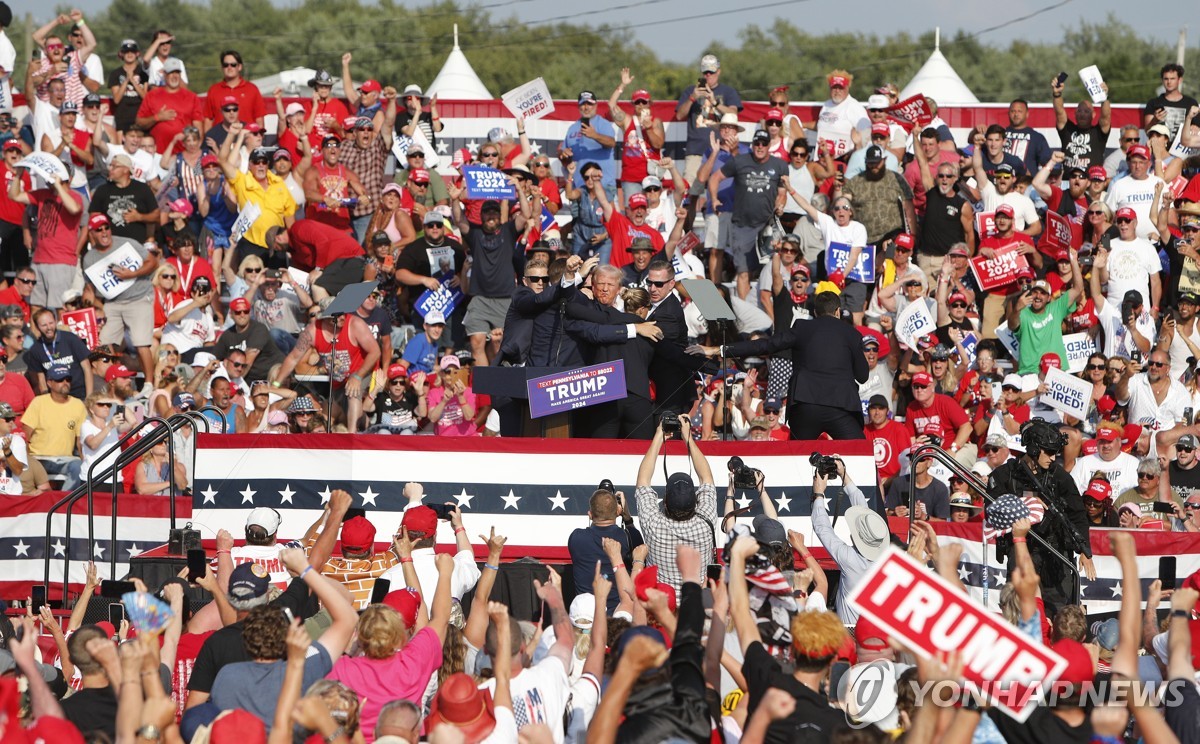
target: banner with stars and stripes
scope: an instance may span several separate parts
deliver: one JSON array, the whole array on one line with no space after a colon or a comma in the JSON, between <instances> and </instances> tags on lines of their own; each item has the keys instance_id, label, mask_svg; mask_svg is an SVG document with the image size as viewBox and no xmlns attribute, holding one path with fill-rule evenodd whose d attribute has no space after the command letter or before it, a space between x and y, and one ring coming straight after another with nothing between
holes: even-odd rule
<instances>
[{"instance_id":1,"label":"banner with stars and stripes","mask_svg":"<svg viewBox=\"0 0 1200 744\"><path fill-rule=\"evenodd\" d=\"M240 538L248 509L263 505L281 511L280 538L301 538L335 489L347 490L377 528L379 544L393 534L408 503L402 492L407 481L423 484L426 503L455 503L461 508L468 533L473 537L493 527L509 539L506 555L567 558L566 539L572 530L587 526L588 501L600 481L607 478L625 493L634 514L634 482L648 441L350 436L346 435L200 435L197 458L192 521L206 540L224 527ZM729 474L725 464L732 454L764 472L767 491L774 500L784 524L811 537L808 516L813 472L807 458L812 451L842 455L852 477L869 495L875 490L876 472L868 442L701 442L718 487L718 511L722 511ZM665 443L667 473L692 470L681 442ZM739 507L753 507L746 519L762 511L756 494L742 490L733 494ZM666 478L661 455L651 481L661 494ZM450 541L449 527L440 539Z\"/></svg>"},{"instance_id":2,"label":"banner with stars and stripes","mask_svg":"<svg viewBox=\"0 0 1200 744\"><path fill-rule=\"evenodd\" d=\"M1000 591L1006 581L1008 566L1001 566L997 560L994 543L986 543L986 562L982 544L980 523L955 524L937 521L933 526L939 537L939 545L960 544L964 550L959 566L959 576L976 600L984 601L985 573L987 590L986 605L997 612ZM1146 530L1132 530L1138 554L1138 571L1144 597L1149 584L1159 577L1159 558L1169 556L1177 557L1176 583L1180 586L1186 578L1200 569L1200 533L1167 532ZM1094 580L1081 577L1081 599L1088 614L1114 613L1120 610L1121 592L1121 570L1118 560L1111 555L1107 529L1096 528L1089 531L1096 576ZM899 520L891 519L892 531L904 534L906 527L895 523Z\"/></svg>"}]
</instances>

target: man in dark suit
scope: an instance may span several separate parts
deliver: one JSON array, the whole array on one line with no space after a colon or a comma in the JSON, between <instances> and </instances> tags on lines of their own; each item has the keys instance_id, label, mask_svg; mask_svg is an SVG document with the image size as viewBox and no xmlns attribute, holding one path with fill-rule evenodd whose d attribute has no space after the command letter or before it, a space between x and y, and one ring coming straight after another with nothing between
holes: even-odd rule
<instances>
[{"instance_id":1,"label":"man in dark suit","mask_svg":"<svg viewBox=\"0 0 1200 744\"><path fill-rule=\"evenodd\" d=\"M565 266L557 266L553 272L550 266L541 256L531 259L525 266L522 283L515 288L503 327L503 338L499 353L493 361L493 367L506 362L513 365L527 365L531 363L531 352L536 331L535 324L540 315L550 312L555 312L558 300L569 292L574 293L573 285L564 289L561 280L564 275L571 282L583 262L577 255L563 259Z\"/></svg>"},{"instance_id":2,"label":"man in dark suit","mask_svg":"<svg viewBox=\"0 0 1200 744\"><path fill-rule=\"evenodd\" d=\"M675 292L674 270L668 261L656 260L648 266L646 283L651 302L651 308L647 319L655 322L664 335L661 344L671 344L681 351L687 346L688 332L681 302ZM650 365L650 376L656 388L655 417L660 419L664 412L685 413L690 409L696 396L696 387L692 373L658 354Z\"/></svg>"},{"instance_id":3,"label":"man in dark suit","mask_svg":"<svg viewBox=\"0 0 1200 744\"><path fill-rule=\"evenodd\" d=\"M762 356L784 349L792 350L793 372L787 420L792 439L811 440L825 433L838 440L864 438L861 405L858 395L858 384L866 381L869 370L862 348L861 333L840 319L841 298L834 291L816 294L813 305L816 318L804 323L798 323L769 338L736 343L725 347L725 355L729 357ZM708 357L720 354L720 347L699 347Z\"/></svg>"}]
</instances>

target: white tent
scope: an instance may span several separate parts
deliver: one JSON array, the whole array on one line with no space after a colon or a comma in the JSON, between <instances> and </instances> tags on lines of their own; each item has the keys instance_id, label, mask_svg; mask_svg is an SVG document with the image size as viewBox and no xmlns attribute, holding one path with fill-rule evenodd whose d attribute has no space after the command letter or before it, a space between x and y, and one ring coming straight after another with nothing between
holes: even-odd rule
<instances>
[{"instance_id":1,"label":"white tent","mask_svg":"<svg viewBox=\"0 0 1200 744\"><path fill-rule=\"evenodd\" d=\"M265 98L273 98L275 89L282 88L284 96L289 98L300 97L306 98L311 97L311 89L307 83L315 76L316 70L304 67L298 67L289 70L285 70L273 75L251 81L260 91ZM335 98L344 98L345 94L340 71L331 71L334 81L331 95Z\"/></svg>"},{"instance_id":2,"label":"white tent","mask_svg":"<svg viewBox=\"0 0 1200 744\"><path fill-rule=\"evenodd\" d=\"M940 28L935 30L935 48L927 61L903 89L900 94L901 101L919 93L931 97L939 106L948 105L976 104L980 102L958 75L940 50Z\"/></svg>"},{"instance_id":3,"label":"white tent","mask_svg":"<svg viewBox=\"0 0 1200 744\"><path fill-rule=\"evenodd\" d=\"M454 45L443 66L425 92L427 96L438 95L440 99L457 100L494 100L494 96L487 89L477 75L459 46L457 23L454 27Z\"/></svg>"}]
</instances>

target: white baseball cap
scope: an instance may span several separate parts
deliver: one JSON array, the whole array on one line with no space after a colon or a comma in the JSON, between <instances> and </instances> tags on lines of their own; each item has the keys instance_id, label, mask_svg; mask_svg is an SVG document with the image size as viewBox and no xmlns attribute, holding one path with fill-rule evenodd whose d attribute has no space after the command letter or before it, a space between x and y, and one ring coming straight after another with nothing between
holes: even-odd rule
<instances>
[{"instance_id":1,"label":"white baseball cap","mask_svg":"<svg viewBox=\"0 0 1200 744\"><path fill-rule=\"evenodd\" d=\"M206 352L199 352L194 355L191 366L196 367L205 367L211 362L216 360L216 358L213 354Z\"/></svg>"},{"instance_id":2,"label":"white baseball cap","mask_svg":"<svg viewBox=\"0 0 1200 744\"><path fill-rule=\"evenodd\" d=\"M589 629L592 625L595 609L595 597L592 593L578 594L573 600L569 609L569 616L572 623L576 628L583 629Z\"/></svg>"},{"instance_id":3,"label":"white baseball cap","mask_svg":"<svg viewBox=\"0 0 1200 744\"><path fill-rule=\"evenodd\" d=\"M444 325L446 321L443 313L436 310L432 310L425 315L423 320L424 324L435 325Z\"/></svg>"},{"instance_id":4,"label":"white baseball cap","mask_svg":"<svg viewBox=\"0 0 1200 744\"><path fill-rule=\"evenodd\" d=\"M651 187L662 187L662 182L657 176L647 176L642 180L641 185L643 189Z\"/></svg>"},{"instance_id":5,"label":"white baseball cap","mask_svg":"<svg viewBox=\"0 0 1200 744\"><path fill-rule=\"evenodd\" d=\"M281 517L276 509L264 507L256 507L249 514L245 525L248 530L252 526L257 526L261 527L266 531L268 535L272 535L276 533L281 523Z\"/></svg>"}]
</instances>

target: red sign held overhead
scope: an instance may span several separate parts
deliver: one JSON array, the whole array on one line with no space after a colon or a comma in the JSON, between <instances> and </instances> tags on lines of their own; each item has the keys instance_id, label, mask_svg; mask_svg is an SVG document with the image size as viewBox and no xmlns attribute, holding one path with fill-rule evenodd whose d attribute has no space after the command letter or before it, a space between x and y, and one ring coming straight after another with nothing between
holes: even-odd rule
<instances>
[{"instance_id":1,"label":"red sign held overhead","mask_svg":"<svg viewBox=\"0 0 1200 744\"><path fill-rule=\"evenodd\" d=\"M891 118L910 132L915 128L924 128L933 120L933 113L923 95L918 94L897 103L885 109Z\"/></svg>"},{"instance_id":2,"label":"red sign held overhead","mask_svg":"<svg viewBox=\"0 0 1200 744\"><path fill-rule=\"evenodd\" d=\"M1027 637L1013 626L903 552L892 547L872 568L847 598L861 613L922 657L943 658L955 650L961 655L965 682L1018 721L1024 721L1035 707L1040 686L1054 681L1066 668L1066 661L1051 649Z\"/></svg>"},{"instance_id":3,"label":"red sign held overhead","mask_svg":"<svg viewBox=\"0 0 1200 744\"><path fill-rule=\"evenodd\" d=\"M1015 282L1018 274L1023 270L1028 268L1028 263L1024 255L1012 246L1007 246L994 252L994 258L987 258L981 255L969 259L970 264L980 288L989 291L1000 288Z\"/></svg>"},{"instance_id":4,"label":"red sign held overhead","mask_svg":"<svg viewBox=\"0 0 1200 744\"><path fill-rule=\"evenodd\" d=\"M65 312L61 313L61 319L73 334L79 337L87 346L89 350L94 350L99 344L99 335L97 319L93 308L85 308L80 310Z\"/></svg>"},{"instance_id":5,"label":"red sign held overhead","mask_svg":"<svg viewBox=\"0 0 1200 744\"><path fill-rule=\"evenodd\" d=\"M1050 258L1056 259L1058 252L1062 250L1069 250L1074 243L1074 233L1071 222L1064 216L1048 209L1045 216L1046 224L1037 248Z\"/></svg>"}]
</instances>

